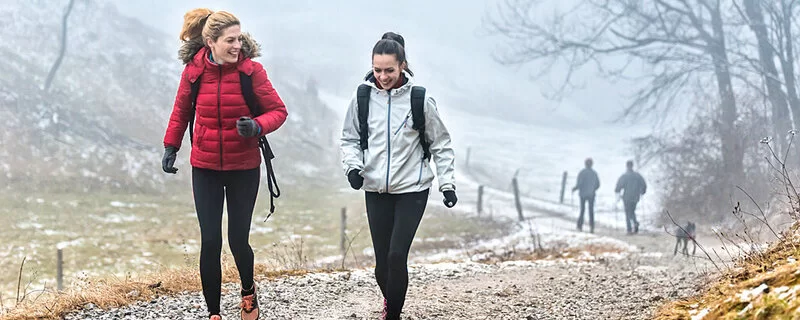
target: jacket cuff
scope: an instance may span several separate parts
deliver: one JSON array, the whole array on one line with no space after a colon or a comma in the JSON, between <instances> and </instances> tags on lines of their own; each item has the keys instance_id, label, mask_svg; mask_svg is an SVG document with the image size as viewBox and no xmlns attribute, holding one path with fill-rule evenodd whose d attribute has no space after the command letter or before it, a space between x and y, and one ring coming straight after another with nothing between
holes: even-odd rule
<instances>
[{"instance_id":1,"label":"jacket cuff","mask_svg":"<svg viewBox=\"0 0 800 320\"><path fill-rule=\"evenodd\" d=\"M180 150L180 147L172 143L169 143L165 142L164 144L164 148L173 147L177 150Z\"/></svg>"},{"instance_id":2,"label":"jacket cuff","mask_svg":"<svg viewBox=\"0 0 800 320\"><path fill-rule=\"evenodd\" d=\"M359 175L363 177L363 169L362 169L355 167L351 167L347 169L345 173L345 176L349 176L350 172L357 170L361 171Z\"/></svg>"},{"instance_id":3,"label":"jacket cuff","mask_svg":"<svg viewBox=\"0 0 800 320\"><path fill-rule=\"evenodd\" d=\"M440 192L449 191L455 191L456 189L454 184L451 184L447 183L449 184L445 184L441 186L440 186L439 190Z\"/></svg>"}]
</instances>

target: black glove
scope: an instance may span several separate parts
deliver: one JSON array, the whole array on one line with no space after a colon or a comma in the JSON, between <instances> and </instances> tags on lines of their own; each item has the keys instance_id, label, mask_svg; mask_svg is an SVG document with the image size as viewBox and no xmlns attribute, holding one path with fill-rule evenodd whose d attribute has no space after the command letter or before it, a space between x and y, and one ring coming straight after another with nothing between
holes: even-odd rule
<instances>
[{"instance_id":1,"label":"black glove","mask_svg":"<svg viewBox=\"0 0 800 320\"><path fill-rule=\"evenodd\" d=\"M456 204L458 200L455 191L451 190L448 190L443 192L444 197L444 201L443 201L446 207L451 208Z\"/></svg>"},{"instance_id":2,"label":"black glove","mask_svg":"<svg viewBox=\"0 0 800 320\"><path fill-rule=\"evenodd\" d=\"M162 159L162 168L164 172L169 173L175 174L178 170L174 165L176 159L176 155L178 150L175 146L169 146L165 148L165 152Z\"/></svg>"},{"instance_id":3,"label":"black glove","mask_svg":"<svg viewBox=\"0 0 800 320\"><path fill-rule=\"evenodd\" d=\"M248 117L240 117L237 121L237 128L238 134L244 137L253 137L257 136L260 132L260 128L258 124L252 119Z\"/></svg>"},{"instance_id":4,"label":"black glove","mask_svg":"<svg viewBox=\"0 0 800 320\"><path fill-rule=\"evenodd\" d=\"M364 178L360 175L360 170L356 169L352 170L348 173L348 180L352 188L356 190L359 190L363 185Z\"/></svg>"}]
</instances>

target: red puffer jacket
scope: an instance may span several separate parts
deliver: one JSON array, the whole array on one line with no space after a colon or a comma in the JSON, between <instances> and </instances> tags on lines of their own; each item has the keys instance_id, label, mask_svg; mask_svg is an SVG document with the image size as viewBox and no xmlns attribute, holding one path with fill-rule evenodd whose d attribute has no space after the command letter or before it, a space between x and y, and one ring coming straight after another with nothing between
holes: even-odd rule
<instances>
[{"instance_id":1,"label":"red puffer jacket","mask_svg":"<svg viewBox=\"0 0 800 320\"><path fill-rule=\"evenodd\" d=\"M243 116L252 116L241 91L239 71L251 76L255 95L263 109L264 113L254 119L261 128L262 136L277 130L285 121L287 117L286 107L272 86L262 65L252 60L243 49L237 64L218 65L209 60L209 48L203 47L188 61L182 75L175 102L164 139L164 145L180 148L182 139L191 117L191 103L190 98L191 84L201 78L197 99L193 146L191 151L190 162L193 167L225 171L253 169L261 164L261 154L258 148L258 137L243 137L238 134L236 127L237 120Z\"/></svg>"}]
</instances>

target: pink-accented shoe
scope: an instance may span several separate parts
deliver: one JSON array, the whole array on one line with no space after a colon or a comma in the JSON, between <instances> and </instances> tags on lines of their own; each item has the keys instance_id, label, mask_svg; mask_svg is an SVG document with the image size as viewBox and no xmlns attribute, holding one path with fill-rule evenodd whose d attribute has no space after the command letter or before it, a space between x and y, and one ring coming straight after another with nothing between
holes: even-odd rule
<instances>
[{"instance_id":1,"label":"pink-accented shoe","mask_svg":"<svg viewBox=\"0 0 800 320\"><path fill-rule=\"evenodd\" d=\"M240 304L241 312L241 320L255 320L259 319L259 306L257 296L257 289L254 283L253 290L253 294L243 296Z\"/></svg>"},{"instance_id":2,"label":"pink-accented shoe","mask_svg":"<svg viewBox=\"0 0 800 320\"><path fill-rule=\"evenodd\" d=\"M387 316L388 310L387 301L384 297L383 302L383 307L380 320L385 320Z\"/></svg>"},{"instance_id":3,"label":"pink-accented shoe","mask_svg":"<svg viewBox=\"0 0 800 320\"><path fill-rule=\"evenodd\" d=\"M209 320L222 320L221 316L219 315L212 315Z\"/></svg>"}]
</instances>

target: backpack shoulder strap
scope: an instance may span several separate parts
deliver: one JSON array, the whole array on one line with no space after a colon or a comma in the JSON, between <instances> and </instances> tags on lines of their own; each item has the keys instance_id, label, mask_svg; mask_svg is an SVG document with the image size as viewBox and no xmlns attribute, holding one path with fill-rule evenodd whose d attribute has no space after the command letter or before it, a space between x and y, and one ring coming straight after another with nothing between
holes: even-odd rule
<instances>
[{"instance_id":1,"label":"backpack shoulder strap","mask_svg":"<svg viewBox=\"0 0 800 320\"><path fill-rule=\"evenodd\" d=\"M267 139L266 136L261 136L258 141L262 154L263 160L267 170L267 183L270 194L270 212L264 221L266 222L275 210L274 199L280 197L280 192L272 165L271 160L275 158L275 156ZM264 113L258 101L253 88L252 77L243 72L239 72L240 85L243 96L253 118L257 117Z\"/></svg>"},{"instance_id":2,"label":"backpack shoulder strap","mask_svg":"<svg viewBox=\"0 0 800 320\"><path fill-rule=\"evenodd\" d=\"M259 116L263 113L258 101L254 92L251 75L250 76L243 72L239 72L240 84L242 93L246 103L253 117Z\"/></svg>"},{"instance_id":3,"label":"backpack shoulder strap","mask_svg":"<svg viewBox=\"0 0 800 320\"><path fill-rule=\"evenodd\" d=\"M412 129L419 131L420 140L423 150L423 159L429 160L431 156L430 151L430 144L425 135L425 115L424 111L426 88L421 86L413 86L411 90L411 107L413 124Z\"/></svg>"},{"instance_id":4,"label":"backpack shoulder strap","mask_svg":"<svg viewBox=\"0 0 800 320\"><path fill-rule=\"evenodd\" d=\"M413 122L413 130L424 130L425 126L424 103L426 89L421 86L413 86L411 90L411 107Z\"/></svg>"},{"instance_id":5,"label":"backpack shoulder strap","mask_svg":"<svg viewBox=\"0 0 800 320\"><path fill-rule=\"evenodd\" d=\"M368 125L369 107L369 103L371 91L372 88L366 84L362 84L358 86L357 97L358 117L359 125L360 141L361 149L364 150L368 149L368 141L369 129Z\"/></svg>"},{"instance_id":6,"label":"backpack shoulder strap","mask_svg":"<svg viewBox=\"0 0 800 320\"><path fill-rule=\"evenodd\" d=\"M190 145L194 144L193 143L193 135L195 118L195 114L197 99L198 94L201 80L199 76L195 81L191 83L190 88L190 96L189 96L191 103L191 115L189 123L189 129L188 127L190 138Z\"/></svg>"}]
</instances>

